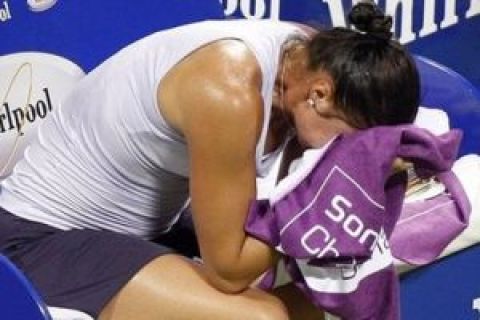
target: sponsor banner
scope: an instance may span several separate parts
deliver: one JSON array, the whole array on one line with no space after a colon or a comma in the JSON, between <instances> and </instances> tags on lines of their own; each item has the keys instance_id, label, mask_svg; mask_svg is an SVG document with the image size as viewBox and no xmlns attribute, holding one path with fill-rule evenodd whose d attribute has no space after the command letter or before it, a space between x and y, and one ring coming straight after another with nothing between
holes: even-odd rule
<instances>
[{"instance_id":1,"label":"sponsor banner","mask_svg":"<svg viewBox=\"0 0 480 320\"><path fill-rule=\"evenodd\" d=\"M154 1L150 0L116 1L83 0L79 1L61 0L0 0L0 55L28 51L36 51L47 52L65 57L79 65L84 71L88 72L117 51L138 39L154 32L183 24L206 19L224 19L223 8L219 0L168 0Z\"/></svg>"},{"instance_id":2,"label":"sponsor banner","mask_svg":"<svg viewBox=\"0 0 480 320\"><path fill-rule=\"evenodd\" d=\"M84 75L83 71L75 64L61 57L45 53L35 52L26 52L0 56L0 104L0 179L8 175L14 164L21 158L25 148L35 136L38 126L49 117L52 112L57 108L62 99Z\"/></svg>"},{"instance_id":3,"label":"sponsor banner","mask_svg":"<svg viewBox=\"0 0 480 320\"><path fill-rule=\"evenodd\" d=\"M385 12L395 17L393 29L401 43L409 43L413 41L436 33L444 29L452 27L466 20L480 16L480 0L470 0L468 5L457 6L457 1L453 0L438 1L432 0L419 1L407 0L388 0L380 1L376 0L378 4L384 8ZM290 0L222 0L226 16L234 15L247 18L293 20L328 26L347 26L345 17L352 5L359 1L323 0L305 0L301 2Z\"/></svg>"},{"instance_id":4,"label":"sponsor banner","mask_svg":"<svg viewBox=\"0 0 480 320\"><path fill-rule=\"evenodd\" d=\"M395 16L393 29L400 42L407 45L413 53L425 56L446 66L458 72L467 78L480 88L480 65L477 61L480 47L480 0L426 0L422 1L406 0L375 0L389 15ZM221 0L227 16L242 17L252 19L276 19L309 23L318 26L346 26L345 15L357 0L227 0Z\"/></svg>"}]
</instances>

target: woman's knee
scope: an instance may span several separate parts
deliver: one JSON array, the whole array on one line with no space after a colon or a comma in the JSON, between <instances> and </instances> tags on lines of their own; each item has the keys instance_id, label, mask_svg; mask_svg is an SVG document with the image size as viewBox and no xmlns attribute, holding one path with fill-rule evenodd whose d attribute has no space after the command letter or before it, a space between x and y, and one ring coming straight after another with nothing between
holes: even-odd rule
<instances>
[{"instance_id":1,"label":"woman's knee","mask_svg":"<svg viewBox=\"0 0 480 320\"><path fill-rule=\"evenodd\" d=\"M249 299L253 300L254 312L250 313L250 319L259 320L290 320L288 308L286 304L280 299L276 296L269 293L264 292L257 289L252 289L252 291L246 293Z\"/></svg>"},{"instance_id":2,"label":"woman's knee","mask_svg":"<svg viewBox=\"0 0 480 320\"><path fill-rule=\"evenodd\" d=\"M264 308L257 313L257 315L256 320L290 320L287 309L285 306L281 305L280 306L276 306Z\"/></svg>"}]
</instances>

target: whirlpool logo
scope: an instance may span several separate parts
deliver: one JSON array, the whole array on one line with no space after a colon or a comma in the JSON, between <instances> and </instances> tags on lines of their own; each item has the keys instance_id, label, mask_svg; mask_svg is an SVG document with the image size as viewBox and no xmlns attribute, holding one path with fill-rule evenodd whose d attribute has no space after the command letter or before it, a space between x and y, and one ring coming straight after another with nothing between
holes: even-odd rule
<instances>
[{"instance_id":1,"label":"whirlpool logo","mask_svg":"<svg viewBox=\"0 0 480 320\"><path fill-rule=\"evenodd\" d=\"M83 71L75 64L61 57L49 54L37 52L29 52L0 56L0 104L0 179L9 174L13 165L21 156L25 148L36 135L38 125L47 119L58 106L63 97L72 89L76 82L84 76Z\"/></svg>"},{"instance_id":2,"label":"whirlpool logo","mask_svg":"<svg viewBox=\"0 0 480 320\"><path fill-rule=\"evenodd\" d=\"M10 130L15 130L20 135L24 135L22 128L27 122L32 123L37 119L42 119L46 117L48 113L52 111L52 100L51 100L49 88L46 87L41 89L44 94L45 95L36 101L31 101L32 93L32 64L28 62L25 62L18 67L4 95L4 101L2 101L2 108L0 112L0 134ZM28 73L27 77L29 78L26 98L24 104L21 106L11 106L8 98L12 89L15 85L15 81L17 77L21 77L23 72Z\"/></svg>"}]
</instances>

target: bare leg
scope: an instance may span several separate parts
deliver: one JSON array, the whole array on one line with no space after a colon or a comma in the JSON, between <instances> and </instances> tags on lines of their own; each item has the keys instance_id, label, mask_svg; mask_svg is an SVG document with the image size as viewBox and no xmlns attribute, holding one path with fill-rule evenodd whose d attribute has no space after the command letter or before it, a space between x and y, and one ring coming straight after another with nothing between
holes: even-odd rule
<instances>
[{"instance_id":1,"label":"bare leg","mask_svg":"<svg viewBox=\"0 0 480 320\"><path fill-rule=\"evenodd\" d=\"M289 320L288 312L281 300L274 296L257 289L250 289L240 294L230 295L216 290L208 284L202 272L201 267L179 256L173 255L166 255L156 259L147 265L109 302L100 315L100 320L203 320Z\"/></svg>"}]
</instances>

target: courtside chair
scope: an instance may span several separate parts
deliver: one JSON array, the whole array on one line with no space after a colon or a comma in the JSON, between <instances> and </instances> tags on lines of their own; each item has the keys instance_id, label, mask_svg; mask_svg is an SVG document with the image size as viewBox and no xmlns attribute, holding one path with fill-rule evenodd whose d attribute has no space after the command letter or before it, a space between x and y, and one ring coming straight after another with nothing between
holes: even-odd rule
<instances>
[{"instance_id":1,"label":"courtside chair","mask_svg":"<svg viewBox=\"0 0 480 320\"><path fill-rule=\"evenodd\" d=\"M20 270L5 256L0 254L0 319L11 320L52 320L49 312L46 306L40 296L30 282Z\"/></svg>"},{"instance_id":2,"label":"courtside chair","mask_svg":"<svg viewBox=\"0 0 480 320\"><path fill-rule=\"evenodd\" d=\"M464 134L460 150L460 156L473 153L480 154L480 88L476 87L468 80L461 75L447 67L427 58L417 55L415 59L421 78L421 102L423 106L441 109L445 111L450 119L450 128L458 128L463 130Z\"/></svg>"},{"instance_id":3,"label":"courtside chair","mask_svg":"<svg viewBox=\"0 0 480 320\"><path fill-rule=\"evenodd\" d=\"M9 259L0 253L0 320L94 320L85 313L74 310L52 307L47 307L42 298L32 284L20 269Z\"/></svg>"},{"instance_id":4,"label":"courtside chair","mask_svg":"<svg viewBox=\"0 0 480 320\"><path fill-rule=\"evenodd\" d=\"M463 249L432 264L415 270L403 275L401 281L402 319L413 320L470 320L479 319L472 307L472 303L475 299L480 297L480 243L480 229L477 237L474 231L469 240L469 247ZM480 89L456 72L436 62L423 57L415 57L422 81L422 102L423 106L438 108L444 110L448 115L451 128L459 128L463 130L463 139L460 149L460 156L468 154L480 154ZM477 228L480 202L478 198L473 200L474 209L470 221L473 227ZM477 175L471 179L480 179Z\"/></svg>"}]
</instances>

